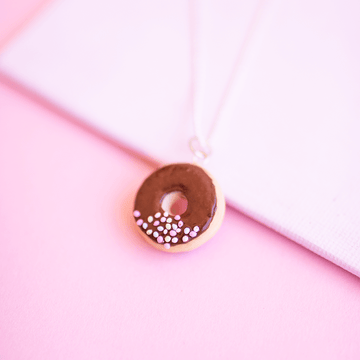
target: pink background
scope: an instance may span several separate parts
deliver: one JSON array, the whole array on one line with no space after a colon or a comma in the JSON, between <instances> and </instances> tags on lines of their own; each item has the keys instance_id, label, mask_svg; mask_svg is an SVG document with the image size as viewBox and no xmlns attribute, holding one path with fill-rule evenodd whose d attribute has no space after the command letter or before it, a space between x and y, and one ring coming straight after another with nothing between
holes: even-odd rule
<instances>
[{"instance_id":1,"label":"pink background","mask_svg":"<svg viewBox=\"0 0 360 360\"><path fill-rule=\"evenodd\" d=\"M360 279L228 207L222 228L212 241L192 253L171 255L158 252L147 245L135 232L131 214L133 197L142 181L155 167L153 163L140 158L79 126L70 117L58 113L0 77L0 359L237 359L241 358L262 359L358 359L360 355ZM9 8L6 18L12 20L1 24L1 44L38 5L41 1L27 0ZM11 0L1 2L4 10Z\"/></svg>"}]
</instances>

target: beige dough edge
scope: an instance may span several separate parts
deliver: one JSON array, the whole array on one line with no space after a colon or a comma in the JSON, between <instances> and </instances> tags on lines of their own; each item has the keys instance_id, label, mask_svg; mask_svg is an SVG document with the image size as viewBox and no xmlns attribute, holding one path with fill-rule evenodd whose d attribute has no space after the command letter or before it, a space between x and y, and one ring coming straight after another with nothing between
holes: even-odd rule
<instances>
[{"instance_id":1,"label":"beige dough edge","mask_svg":"<svg viewBox=\"0 0 360 360\"><path fill-rule=\"evenodd\" d=\"M209 172L202 167L196 164L197 166L201 167L212 180L215 187L216 196L217 200L217 209L214 217L208 229L202 234L198 237L186 243L180 245L170 246L170 249L166 249L163 244L159 244L153 241L137 226L139 232L146 242L157 249L166 252L171 253L184 252L191 251L199 247L205 243L214 236L219 229L222 223L225 213L225 199L219 184Z\"/></svg>"}]
</instances>

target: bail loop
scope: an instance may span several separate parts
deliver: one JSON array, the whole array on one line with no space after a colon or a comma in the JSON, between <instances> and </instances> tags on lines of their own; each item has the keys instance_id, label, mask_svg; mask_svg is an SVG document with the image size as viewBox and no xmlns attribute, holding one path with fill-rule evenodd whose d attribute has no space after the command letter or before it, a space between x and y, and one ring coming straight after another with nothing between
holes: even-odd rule
<instances>
[{"instance_id":1,"label":"bail loop","mask_svg":"<svg viewBox=\"0 0 360 360\"><path fill-rule=\"evenodd\" d=\"M205 141L202 143L198 137L194 135L189 141L189 146L194 156L194 162L196 162L196 160L200 160L200 162L205 162L207 159L211 154L211 148L209 144Z\"/></svg>"}]
</instances>

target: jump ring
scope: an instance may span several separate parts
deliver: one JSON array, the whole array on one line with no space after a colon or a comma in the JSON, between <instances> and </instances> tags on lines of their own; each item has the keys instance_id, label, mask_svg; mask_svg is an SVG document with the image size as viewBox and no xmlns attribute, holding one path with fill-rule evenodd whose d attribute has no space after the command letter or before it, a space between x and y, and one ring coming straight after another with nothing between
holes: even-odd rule
<instances>
[{"instance_id":1,"label":"jump ring","mask_svg":"<svg viewBox=\"0 0 360 360\"><path fill-rule=\"evenodd\" d=\"M193 136L189 141L189 145L190 149L194 155L198 158L202 160L204 160L210 156L211 154L211 149L210 145L206 142L206 146L203 146L197 136Z\"/></svg>"}]
</instances>

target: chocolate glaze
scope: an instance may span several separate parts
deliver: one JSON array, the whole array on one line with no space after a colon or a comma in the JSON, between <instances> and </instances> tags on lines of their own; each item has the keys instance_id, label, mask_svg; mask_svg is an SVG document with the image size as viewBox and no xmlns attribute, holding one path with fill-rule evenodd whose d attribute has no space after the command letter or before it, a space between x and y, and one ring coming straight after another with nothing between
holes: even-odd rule
<instances>
[{"instance_id":1,"label":"chocolate glaze","mask_svg":"<svg viewBox=\"0 0 360 360\"><path fill-rule=\"evenodd\" d=\"M165 213L161 206L162 201L167 194L176 191L182 192L188 201L188 205L186 211L180 215L184 225L176 236L180 240L175 244L171 242L171 246L176 246L183 243L184 229L189 226L192 230L197 225L200 229L195 238L189 238L189 241L194 240L208 228L215 214L217 206L216 191L212 180L201 167L192 164L184 163L168 165L157 170L153 173L144 181L137 194L135 202L135 210L139 210L142 216L138 217L146 222L149 216L153 216L158 212ZM156 228L150 223L147 229L140 228L145 234L148 229L156 230ZM151 235L147 235L152 241L157 242L155 238ZM173 219L172 223L178 223L172 215L167 216Z\"/></svg>"}]
</instances>

